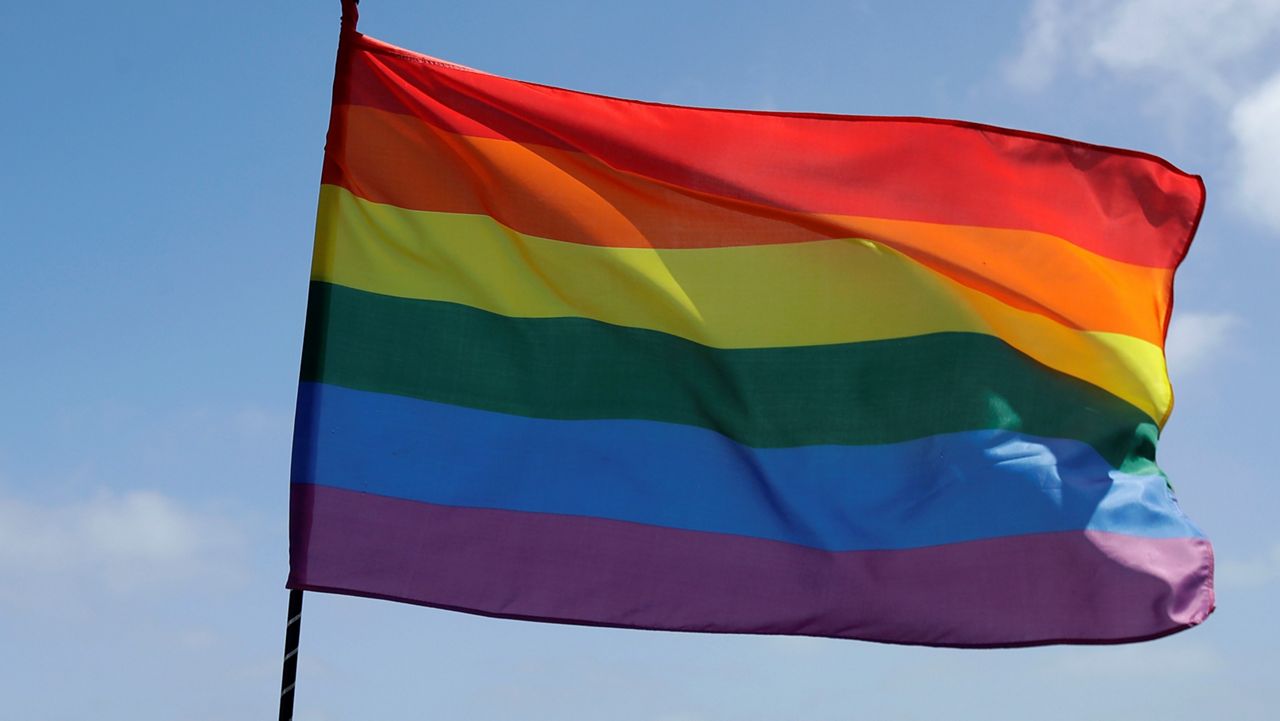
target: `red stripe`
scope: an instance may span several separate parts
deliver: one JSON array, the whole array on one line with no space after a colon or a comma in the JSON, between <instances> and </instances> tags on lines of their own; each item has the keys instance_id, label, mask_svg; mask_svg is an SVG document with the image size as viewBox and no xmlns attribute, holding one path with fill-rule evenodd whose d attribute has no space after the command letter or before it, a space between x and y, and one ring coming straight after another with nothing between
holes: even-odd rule
<instances>
[{"instance_id":1,"label":"red stripe","mask_svg":"<svg viewBox=\"0 0 1280 721\"><path fill-rule=\"evenodd\" d=\"M347 49L349 82L339 82L343 102L408 114L455 133L568 149L589 154L614 167L683 187L792 210L1038 231L1054 235L1113 259L1156 267L1174 267L1184 255L1204 202L1201 181L1152 156L1016 131L953 121L905 118L789 114L688 108L604 97L501 78L454 66L356 35Z\"/></svg>"}]
</instances>

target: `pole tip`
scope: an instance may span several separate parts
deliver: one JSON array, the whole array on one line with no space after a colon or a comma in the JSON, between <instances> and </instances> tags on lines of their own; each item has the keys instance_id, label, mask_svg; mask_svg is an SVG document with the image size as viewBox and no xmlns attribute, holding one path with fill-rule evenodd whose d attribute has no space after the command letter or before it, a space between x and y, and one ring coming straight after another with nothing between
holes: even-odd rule
<instances>
[{"instance_id":1,"label":"pole tip","mask_svg":"<svg viewBox=\"0 0 1280 721\"><path fill-rule=\"evenodd\" d=\"M359 0L342 0L341 4L342 10L341 25L344 30L354 31L357 25L359 15L358 8Z\"/></svg>"}]
</instances>

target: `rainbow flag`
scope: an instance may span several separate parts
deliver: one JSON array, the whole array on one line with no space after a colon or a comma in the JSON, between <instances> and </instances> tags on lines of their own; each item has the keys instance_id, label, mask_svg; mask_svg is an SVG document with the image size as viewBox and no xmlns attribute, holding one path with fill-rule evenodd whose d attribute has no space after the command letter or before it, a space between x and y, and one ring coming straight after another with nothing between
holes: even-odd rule
<instances>
[{"instance_id":1,"label":"rainbow flag","mask_svg":"<svg viewBox=\"0 0 1280 721\"><path fill-rule=\"evenodd\" d=\"M1174 277L1203 211L1203 184L1155 156L958 121L701 109L617 99L496 77L382 43L347 28L341 45L320 197L294 446L289 587L376 597L502 617L649 629L832 636L909 644L977 646L1134 641L1199 624L1213 609L1211 546L1180 509L1155 459L1157 436L1173 405L1163 354Z\"/></svg>"}]
</instances>

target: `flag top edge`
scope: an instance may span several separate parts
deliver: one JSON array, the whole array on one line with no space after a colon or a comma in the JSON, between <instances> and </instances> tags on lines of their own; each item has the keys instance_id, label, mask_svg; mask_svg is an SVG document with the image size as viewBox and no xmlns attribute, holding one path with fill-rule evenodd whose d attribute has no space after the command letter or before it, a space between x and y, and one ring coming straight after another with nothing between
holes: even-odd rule
<instances>
[{"instance_id":1,"label":"flag top edge","mask_svg":"<svg viewBox=\"0 0 1280 721\"><path fill-rule=\"evenodd\" d=\"M898 116L767 110L688 105L623 97L520 79L481 70L404 48L354 31L342 41L353 44L362 50L462 72L475 74L538 88L624 103L655 107L741 115L815 120L940 125L1051 143L1091 151L1127 156L1151 162L1187 179L1195 180L1199 186L1198 210L1202 212L1205 200L1205 187L1201 176L1184 170L1165 158L1150 152L1096 143L1050 134L967 120L906 115ZM1193 226L1187 243L1195 235Z\"/></svg>"}]
</instances>

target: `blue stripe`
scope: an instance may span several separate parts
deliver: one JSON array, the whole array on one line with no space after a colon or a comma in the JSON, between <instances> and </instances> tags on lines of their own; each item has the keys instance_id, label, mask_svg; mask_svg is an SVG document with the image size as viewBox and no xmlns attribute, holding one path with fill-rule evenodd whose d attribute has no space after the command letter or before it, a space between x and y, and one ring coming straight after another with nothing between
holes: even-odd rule
<instances>
[{"instance_id":1,"label":"blue stripe","mask_svg":"<svg viewBox=\"0 0 1280 721\"><path fill-rule=\"evenodd\" d=\"M953 433L888 445L752 449L703 428L638 420L549 420L516 416L315 383L300 386L294 453L293 481L446 505L588 516L777 540L831 551L899 549L1029 533L1092 529L1159 538L1201 536L1175 504L1161 475L1132 475L1115 471L1087 444L994 430Z\"/></svg>"}]
</instances>

